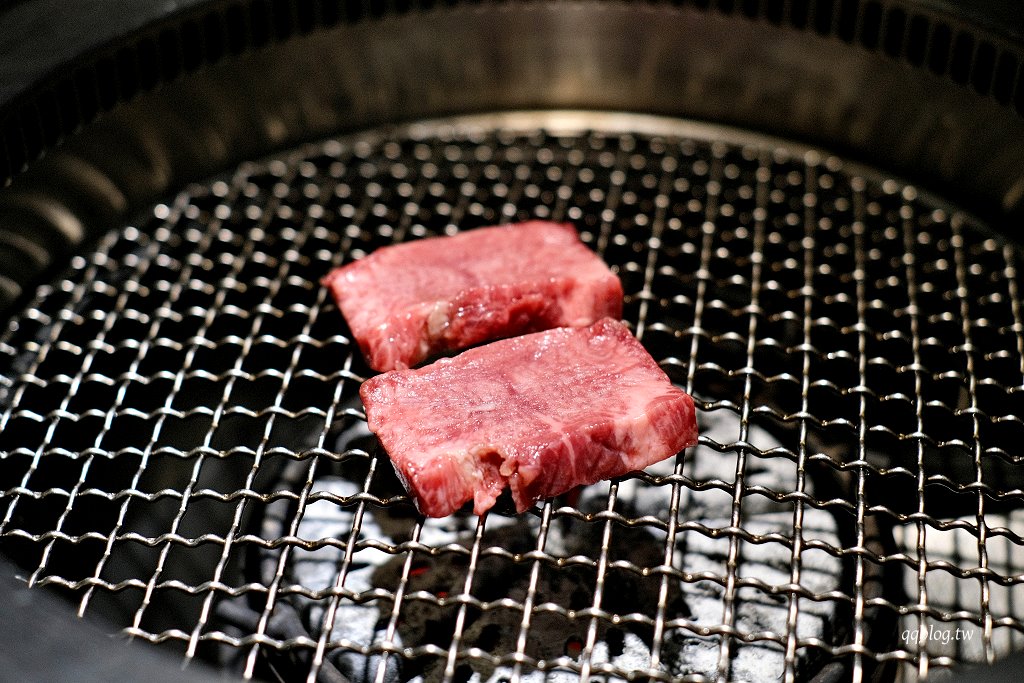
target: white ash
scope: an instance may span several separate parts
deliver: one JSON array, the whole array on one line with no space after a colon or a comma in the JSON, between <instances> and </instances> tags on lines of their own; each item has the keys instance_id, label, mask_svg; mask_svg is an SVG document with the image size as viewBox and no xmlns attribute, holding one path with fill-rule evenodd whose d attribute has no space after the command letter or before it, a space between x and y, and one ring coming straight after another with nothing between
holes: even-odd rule
<instances>
[{"instance_id":1,"label":"white ash","mask_svg":"<svg viewBox=\"0 0 1024 683\"><path fill-rule=\"evenodd\" d=\"M701 636L682 628L666 631L662 648L662 667L676 677L697 674L716 679L719 673L720 644L718 636ZM790 597L785 593L772 595L748 586L736 591L734 627L744 633L768 631L786 637ZM785 673L784 647L768 640L750 643L733 640L725 674L732 681L760 681L780 679ZM789 584L793 565L792 549L778 542L756 544L740 540L737 576L758 580L770 586ZM706 572L725 578L730 538L716 538L688 529L677 535L674 566L687 573ZM336 611L331 640L344 639L363 647L385 642L387 621L375 601L360 604L344 599ZM732 493L717 489L694 491L681 486L680 521L693 521L713 530L728 527L732 508ZM753 535L793 533L792 504L782 505L758 494L742 498L741 528ZM333 586L343 557L340 548L328 546L315 551L296 553L290 567L292 580L314 591ZM667 520L671 488L628 479L619 483L616 510L627 516L652 515ZM351 531L355 510L319 500L308 507L297 532L304 539L342 538ZM677 582L695 626L721 626L725 607L723 585L713 581ZM688 453L682 473L697 482L734 481L737 454L699 446ZM800 585L815 594L840 589L841 561L824 551L804 548L800 555ZM759 485L777 491L793 491L796 485L795 465L787 459L746 454L745 486ZM610 658L606 643L596 642L591 658L594 663L610 662L617 670L630 671L649 668L651 654L643 639L626 632L621 654ZM835 614L835 603L798 600L797 637L828 639ZM471 540L475 518L426 519L419 542L434 547ZM393 559L389 554L368 547L356 553L344 585L354 592L369 591L375 567ZM380 659L341 648L330 659L354 683L367 683L376 680ZM701 435L721 444L731 444L739 438L739 417L725 410L701 415ZM805 505L803 512L803 536L839 548L835 519L829 513ZM577 506L590 513L607 506L608 483L585 488ZM318 480L317 489L349 497L361 491L360 484L334 476ZM359 538L374 538L393 544L374 517L382 512L366 507ZM531 683L567 683L579 678L572 671L525 672L522 679ZM321 632L324 615L323 603L298 599L314 637ZM762 452L779 445L766 431L751 425L746 441ZM545 551L556 556L564 551L565 541L552 524ZM384 680L391 683L403 680L400 658L389 657ZM496 683L511 676L511 669L499 667L489 672L486 680ZM486 529L514 523L514 518L490 515ZM652 475L672 473L672 459L648 469ZM652 542L664 544L664 532L652 532ZM395 646L416 645L402 642L396 632ZM537 526L537 517L528 514L529 524ZM482 683L479 671L468 680Z\"/></svg>"}]
</instances>

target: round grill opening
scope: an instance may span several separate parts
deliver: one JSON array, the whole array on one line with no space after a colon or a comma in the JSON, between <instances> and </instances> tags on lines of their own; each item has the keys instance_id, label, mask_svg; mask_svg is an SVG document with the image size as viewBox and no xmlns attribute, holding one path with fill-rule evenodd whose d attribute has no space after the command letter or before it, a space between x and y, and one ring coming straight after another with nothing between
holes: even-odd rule
<instances>
[{"instance_id":1,"label":"round grill opening","mask_svg":"<svg viewBox=\"0 0 1024 683\"><path fill-rule=\"evenodd\" d=\"M729 129L641 116L564 112L476 117L382 129L310 144L189 188L108 236L16 316L0 341L0 537L36 585L49 585L130 635L226 666L248 677L371 682L617 679L837 679L898 667L917 678L959 662L985 662L1024 646L1024 616L1012 597L1022 576L1019 457L1024 340L1016 266L1021 251L964 213L906 183L817 150ZM699 400L701 445L658 467L547 502L518 518L500 507L481 520L466 513L435 521L418 518L362 418L357 386L370 373L318 279L332 267L389 243L528 218L571 221L624 281L626 321L670 376Z\"/></svg>"}]
</instances>

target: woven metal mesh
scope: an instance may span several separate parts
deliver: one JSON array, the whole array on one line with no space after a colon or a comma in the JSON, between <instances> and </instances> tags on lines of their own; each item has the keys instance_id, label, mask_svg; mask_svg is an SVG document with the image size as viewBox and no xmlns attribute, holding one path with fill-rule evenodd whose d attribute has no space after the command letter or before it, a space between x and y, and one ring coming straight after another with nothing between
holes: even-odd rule
<instances>
[{"instance_id":1,"label":"woven metal mesh","mask_svg":"<svg viewBox=\"0 0 1024 683\"><path fill-rule=\"evenodd\" d=\"M505 667L513 680L529 674L699 680L733 677L737 650L751 643L779 653L788 681L842 670L854 678L899 669L912 680L961 662L985 662L1024 646L1024 607L1012 598L1024 576L1020 513L1024 325L1016 266L1021 252L963 214L899 181L812 150L723 129L631 116L544 114L476 118L367 133L311 145L186 190L130 227L110 233L93 253L77 257L63 279L43 288L0 338L0 536L3 550L25 566L29 582L67 592L83 614L100 612L133 637L178 646L187 656L233 662L246 676L330 678L332 653L366 654L379 683L396 662L427 662L438 679L466 681L475 669ZM626 321L671 377L697 397L702 418L732 415L737 429L720 440L707 435L668 469L599 485L601 509L587 510L570 497L545 502L527 514L533 534L525 548L507 548L489 535L501 510L481 519L463 517L466 543L436 544L391 478L388 459L366 439L338 448L338 436L364 422L356 391L369 372L318 280L332 267L395 241L532 217L570 221L623 279ZM611 627L643 630L650 644L639 667L595 655ZM338 635L335 622L348 604L377 606L381 633L369 643ZM715 662L701 670L667 664L673 633L714 644ZM537 588L551 572L583 572L592 585L583 604L561 602ZM400 638L407 616L425 609L447 610L446 634L419 643ZM711 621L669 607L679 588L709 587L722 607ZM487 648L470 630L491 613L512 615L515 647ZM348 577L372 555L394 562L394 580L354 590ZM551 618L580 633L552 656L531 642L532 632ZM786 610L781 629L742 620L742 603L762 599ZM304 521L326 505L347 512L345 532L313 536ZM458 561L454 586L418 583L422 559ZM567 529L596 538L593 556L561 554L550 537ZM326 584L306 584L294 568L316 555L328 558ZM679 560L683 548L713 543L716 563L697 570ZM756 556L769 550L786 556L788 577L758 575ZM622 580L657 599L624 606L604 589ZM824 591L811 575L812 555L837 566L835 587ZM636 531L658 541L654 555L614 551ZM713 524L690 513L712 498L724 501L726 516ZM352 491L333 490L322 477L344 470L358 483ZM285 604L305 609L306 630L286 627ZM637 514L630 500L642 494L660 500L656 514ZM801 620L824 609L833 625L808 633ZM499 577L524 571L524 590L502 593ZM385 539L363 533L396 518L406 520ZM781 531L759 521L766 511L785 520ZM812 513L832 525L822 534L806 523ZM783 475L754 478L768 463ZM249 618L224 616L243 603Z\"/></svg>"}]
</instances>

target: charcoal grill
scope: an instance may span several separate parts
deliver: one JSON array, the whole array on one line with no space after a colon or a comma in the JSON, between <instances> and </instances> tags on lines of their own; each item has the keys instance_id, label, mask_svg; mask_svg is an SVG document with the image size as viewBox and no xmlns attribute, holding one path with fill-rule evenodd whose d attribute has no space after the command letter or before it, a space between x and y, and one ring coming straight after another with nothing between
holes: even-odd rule
<instances>
[{"instance_id":1,"label":"charcoal grill","mask_svg":"<svg viewBox=\"0 0 1024 683\"><path fill-rule=\"evenodd\" d=\"M91 48L74 76L33 82L6 128L7 163L16 179L0 200L8 323L0 339L0 547L29 586L59 594L103 628L168 651L198 677L208 665L258 680L397 681L756 680L939 680L961 665L988 665L1024 648L1022 505L1020 390L1024 383L1024 334L1017 266L1023 252L1008 227L1020 212L1018 59L1012 27L897 3L765 3L676 8L602 3L434 8L196 3L103 49ZM364 423L358 385L370 372L319 279L333 267L388 244L531 217L571 222L624 281L626 322L674 381L697 398L701 443L660 466L541 503L520 517L505 503L480 519L465 510L443 521L419 518ZM552 45L588 25L577 47L647 27L651 40L632 53L593 51L585 61ZM460 48L488 58L455 67L440 29L455 30ZM870 66L879 107L857 105ZM64 144L20 174L21 163L59 138ZM740 45L750 52L740 73L725 61ZM202 37L203 57L188 57L186 36ZM724 39L673 50L699 34ZM110 112L78 132L99 108Z\"/></svg>"}]
</instances>

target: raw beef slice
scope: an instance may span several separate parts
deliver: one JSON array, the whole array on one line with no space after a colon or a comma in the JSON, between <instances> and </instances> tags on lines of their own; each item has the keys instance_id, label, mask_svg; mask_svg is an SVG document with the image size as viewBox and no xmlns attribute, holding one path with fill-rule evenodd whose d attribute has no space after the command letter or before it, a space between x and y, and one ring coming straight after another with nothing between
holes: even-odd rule
<instances>
[{"instance_id":1,"label":"raw beef slice","mask_svg":"<svg viewBox=\"0 0 1024 683\"><path fill-rule=\"evenodd\" d=\"M489 340L564 326L586 326L606 316L620 318L623 292L619 280L597 256L580 241L573 225L533 221L519 224L475 229L449 237L429 238L382 248L359 260L336 269L324 278L371 368L381 371L410 367L439 352L460 349Z\"/></svg>"},{"instance_id":2,"label":"raw beef slice","mask_svg":"<svg viewBox=\"0 0 1024 683\"><path fill-rule=\"evenodd\" d=\"M694 401L674 384L622 323L606 318L586 328L561 328L491 343L416 370L392 371L367 380L360 389L370 429L376 433L423 515L446 517L472 498L477 515L489 509L507 484L520 513L537 500L643 468L671 456L697 441Z\"/></svg>"}]
</instances>

